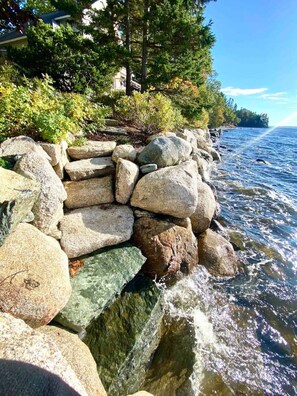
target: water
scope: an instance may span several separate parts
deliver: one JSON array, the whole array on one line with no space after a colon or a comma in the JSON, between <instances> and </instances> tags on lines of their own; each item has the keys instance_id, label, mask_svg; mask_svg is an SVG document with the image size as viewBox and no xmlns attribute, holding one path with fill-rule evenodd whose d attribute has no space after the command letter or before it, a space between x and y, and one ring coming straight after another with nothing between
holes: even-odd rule
<instances>
[{"instance_id":1,"label":"water","mask_svg":"<svg viewBox=\"0 0 297 396\"><path fill-rule=\"evenodd\" d=\"M219 142L223 160L217 167L213 176L222 210L219 219L227 229L233 243L239 249L237 253L244 264L242 273L234 279L224 280L214 279L200 266L192 276L184 279L166 292L166 323L162 345L157 350L148 373L145 388L158 396L237 395L297 395L297 337L296 333L297 311L297 138L297 128L278 128L252 145L253 141L267 130L257 129L236 129L224 133ZM260 159L267 162L256 162Z\"/></svg>"}]
</instances>

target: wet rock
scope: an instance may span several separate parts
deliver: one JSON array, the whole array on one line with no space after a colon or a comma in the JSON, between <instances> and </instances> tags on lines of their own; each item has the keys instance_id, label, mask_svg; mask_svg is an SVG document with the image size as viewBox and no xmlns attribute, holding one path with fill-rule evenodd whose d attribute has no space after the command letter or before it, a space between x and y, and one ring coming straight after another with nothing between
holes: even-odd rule
<instances>
[{"instance_id":1,"label":"wet rock","mask_svg":"<svg viewBox=\"0 0 297 396\"><path fill-rule=\"evenodd\" d=\"M46 152L42 148L42 147L29 137L25 136L19 136L12 138L8 139L3 142L0 147L0 157L13 156L21 156L25 154L37 153L45 159L50 160L50 158Z\"/></svg>"},{"instance_id":2,"label":"wet rock","mask_svg":"<svg viewBox=\"0 0 297 396\"><path fill-rule=\"evenodd\" d=\"M30 364L56 375L65 382L81 396L88 396L87 392L58 346L51 338L46 335L41 333L37 330L34 330L25 324L22 320L13 318L12 315L0 313L0 359L4 359L13 362ZM32 388L29 393L24 390L24 394L34 394ZM38 386L32 381L31 386ZM51 380L57 382L56 378ZM49 382L47 390L48 391L50 384ZM30 382L30 376L27 380Z\"/></svg>"},{"instance_id":3,"label":"wet rock","mask_svg":"<svg viewBox=\"0 0 297 396\"><path fill-rule=\"evenodd\" d=\"M215 276L219 276L228 277L235 276L238 272L238 260L231 244L224 238L220 235L209 229L204 233L198 236L199 256L199 263L205 266L210 273Z\"/></svg>"},{"instance_id":4,"label":"wet rock","mask_svg":"<svg viewBox=\"0 0 297 396\"><path fill-rule=\"evenodd\" d=\"M38 183L32 179L26 178L12 171L0 167L0 178L1 182L0 195L0 246L3 244L4 240L16 227L19 223L26 220L31 212L31 210L40 192L40 187Z\"/></svg>"},{"instance_id":5,"label":"wet rock","mask_svg":"<svg viewBox=\"0 0 297 396\"><path fill-rule=\"evenodd\" d=\"M221 161L221 157L218 151L213 148L212 148L210 152L210 154L211 154L214 161L222 162Z\"/></svg>"},{"instance_id":6,"label":"wet rock","mask_svg":"<svg viewBox=\"0 0 297 396\"><path fill-rule=\"evenodd\" d=\"M210 225L212 219L214 215L216 208L216 203L214 195L211 188L207 184L202 182L198 182L198 203L194 213L190 217L192 225L193 232L199 234L205 231Z\"/></svg>"},{"instance_id":7,"label":"wet rock","mask_svg":"<svg viewBox=\"0 0 297 396\"><path fill-rule=\"evenodd\" d=\"M61 147L61 145L57 144L48 143L40 142L39 144L48 155L50 158L50 163L52 166L56 166L59 162L61 159L62 152Z\"/></svg>"},{"instance_id":8,"label":"wet rock","mask_svg":"<svg viewBox=\"0 0 297 396\"><path fill-rule=\"evenodd\" d=\"M176 165L189 159L192 151L191 144L178 137L174 136L172 137L160 137L155 139L148 144L143 150L138 157L139 164L144 165L154 163L160 168L169 166Z\"/></svg>"},{"instance_id":9,"label":"wet rock","mask_svg":"<svg viewBox=\"0 0 297 396\"><path fill-rule=\"evenodd\" d=\"M116 146L116 141L87 141L86 145L80 146L73 146L69 147L67 151L69 156L73 159L77 160L84 159L88 159L96 157L106 157L111 156Z\"/></svg>"},{"instance_id":10,"label":"wet rock","mask_svg":"<svg viewBox=\"0 0 297 396\"><path fill-rule=\"evenodd\" d=\"M163 221L147 217L143 217L136 221L134 227L133 241L141 250L144 255L147 259L143 267L143 272L151 276L160 278L164 277L170 279L176 276L180 277L183 274L188 274L198 263L198 250L197 241L192 232L171 222Z\"/></svg>"},{"instance_id":11,"label":"wet rock","mask_svg":"<svg viewBox=\"0 0 297 396\"><path fill-rule=\"evenodd\" d=\"M87 328L87 333L84 341L89 347L97 363L99 375L109 395L120 396L135 392L142 387L146 369L152 355L158 344L160 336L160 326L163 314L162 297L161 292L152 281L142 276L138 276L127 285L117 300L97 319Z\"/></svg>"},{"instance_id":12,"label":"wet rock","mask_svg":"<svg viewBox=\"0 0 297 396\"><path fill-rule=\"evenodd\" d=\"M1 311L10 313L15 316L22 319L32 327L37 327L46 324L51 321L66 304L71 294L71 289L68 268L68 261L67 257L60 247L59 243L54 239L45 235L33 226L28 224L19 224L13 234L8 237L0 249L0 301Z\"/></svg>"},{"instance_id":13,"label":"wet rock","mask_svg":"<svg viewBox=\"0 0 297 396\"><path fill-rule=\"evenodd\" d=\"M39 329L40 333L45 335L56 344L61 352L63 357L67 362L69 366L74 372L81 383L84 387L88 395L89 396L107 396L107 395L99 377L97 371L96 363L93 358L89 349L79 338L78 336L56 327L52 326L44 326Z\"/></svg>"},{"instance_id":14,"label":"wet rock","mask_svg":"<svg viewBox=\"0 0 297 396\"><path fill-rule=\"evenodd\" d=\"M139 249L130 245L121 245L113 248L109 248L83 259L84 266L75 277L71 279L72 291L71 299L56 319L60 324L73 330L79 332L83 330L96 318L98 318L103 311L123 288L140 270L145 260Z\"/></svg>"},{"instance_id":15,"label":"wet rock","mask_svg":"<svg viewBox=\"0 0 297 396\"><path fill-rule=\"evenodd\" d=\"M113 187L113 183L112 176L106 176L106 177L90 179L85 180L77 181L64 182L64 186L67 194L67 198L65 202L65 206L69 209L73 209L86 207L103 204L112 203L114 200Z\"/></svg>"},{"instance_id":16,"label":"wet rock","mask_svg":"<svg viewBox=\"0 0 297 396\"><path fill-rule=\"evenodd\" d=\"M145 165L142 165L140 168L140 170L142 174L146 174L156 171L158 168L159 167L155 164L149 164Z\"/></svg>"},{"instance_id":17,"label":"wet rock","mask_svg":"<svg viewBox=\"0 0 297 396\"><path fill-rule=\"evenodd\" d=\"M33 152L25 155L16 163L14 170L19 173L28 173L32 174L40 185L40 194L33 207L34 220L32 224L45 234L55 237L58 237L57 225L63 216L63 202L67 197L63 184L54 171L49 162L37 153Z\"/></svg>"},{"instance_id":18,"label":"wet rock","mask_svg":"<svg viewBox=\"0 0 297 396\"><path fill-rule=\"evenodd\" d=\"M198 172L196 163L193 161L188 161L177 166L167 167L145 175L137 184L134 190L131 200L131 205L135 207L156 213L165 214L180 218L186 218L192 215L196 208L198 200L197 191L197 186Z\"/></svg>"},{"instance_id":19,"label":"wet rock","mask_svg":"<svg viewBox=\"0 0 297 396\"><path fill-rule=\"evenodd\" d=\"M134 219L133 212L128 206L112 205L103 205L77 209L71 211L65 215L60 224L60 228L62 232L61 245L69 258L78 257L87 254L104 247L118 244L129 240L132 234Z\"/></svg>"},{"instance_id":20,"label":"wet rock","mask_svg":"<svg viewBox=\"0 0 297 396\"><path fill-rule=\"evenodd\" d=\"M101 158L95 158L76 161L68 163L65 167L65 169L69 176L72 181L76 181L81 180L105 176L114 174L115 170L114 164L110 157L103 157Z\"/></svg>"},{"instance_id":21,"label":"wet rock","mask_svg":"<svg viewBox=\"0 0 297 396\"><path fill-rule=\"evenodd\" d=\"M117 162L116 171L116 200L118 203L125 204L129 201L139 176L139 169L137 165L130 161L123 159L119 158Z\"/></svg>"},{"instance_id":22,"label":"wet rock","mask_svg":"<svg viewBox=\"0 0 297 396\"><path fill-rule=\"evenodd\" d=\"M137 153L133 146L128 144L122 144L124 145L120 145L116 146L113 152L112 156L112 160L115 162L117 162L119 158L120 158L134 162L136 158Z\"/></svg>"}]
</instances>

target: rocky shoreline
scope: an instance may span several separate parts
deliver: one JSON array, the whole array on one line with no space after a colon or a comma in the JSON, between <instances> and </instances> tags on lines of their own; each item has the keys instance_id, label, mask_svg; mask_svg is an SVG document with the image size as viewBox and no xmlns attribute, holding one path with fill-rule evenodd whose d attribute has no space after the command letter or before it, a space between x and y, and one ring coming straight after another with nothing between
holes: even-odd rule
<instances>
[{"instance_id":1,"label":"rocky shoreline","mask_svg":"<svg viewBox=\"0 0 297 396\"><path fill-rule=\"evenodd\" d=\"M25 136L8 139L0 145L0 158L15 164L12 170L0 168L0 359L31 364L58 376L80 395L128 395L141 389L147 365L160 341L163 312L162 285L168 287L193 271L197 265L204 265L212 276L234 277L238 271L238 261L230 242L210 227L219 211L210 177L213 161L220 161L220 155L213 147L213 141L220 132L198 129L186 129L181 132L153 136L140 153L130 144L117 145L115 141L89 141L81 147L36 142Z\"/></svg>"}]
</instances>

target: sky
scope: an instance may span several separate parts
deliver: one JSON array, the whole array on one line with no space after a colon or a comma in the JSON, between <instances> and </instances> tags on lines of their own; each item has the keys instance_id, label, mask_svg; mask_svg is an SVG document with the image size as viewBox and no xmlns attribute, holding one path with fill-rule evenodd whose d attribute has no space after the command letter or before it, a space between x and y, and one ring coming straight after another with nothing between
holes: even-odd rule
<instances>
[{"instance_id":1,"label":"sky","mask_svg":"<svg viewBox=\"0 0 297 396\"><path fill-rule=\"evenodd\" d=\"M232 97L238 105L238 108L244 107L259 113L268 113L270 125L284 125L297 126L297 0L219 0L208 3L205 10L206 22L213 20L212 29L216 37L216 43L212 52L214 60L214 68L218 75L218 79L222 84L222 90L228 97Z\"/></svg>"}]
</instances>

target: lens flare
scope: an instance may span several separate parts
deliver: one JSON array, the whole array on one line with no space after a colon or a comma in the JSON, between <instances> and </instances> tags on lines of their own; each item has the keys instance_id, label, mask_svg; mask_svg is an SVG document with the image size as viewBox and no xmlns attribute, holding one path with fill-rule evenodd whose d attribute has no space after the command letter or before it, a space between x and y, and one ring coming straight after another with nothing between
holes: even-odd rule
<instances>
[{"instance_id":1,"label":"lens flare","mask_svg":"<svg viewBox=\"0 0 297 396\"><path fill-rule=\"evenodd\" d=\"M292 119L297 119L297 111L296 111L284 119L279 122L278 124L267 130L262 132L261 134L254 139L247 143L239 147L239 149L233 154L228 158L240 155L243 152L248 148L254 145L255 144L263 138L274 131L278 128L287 124L288 122L294 120Z\"/></svg>"}]
</instances>

